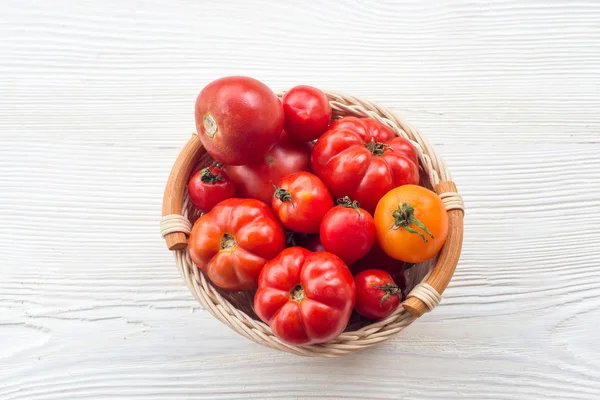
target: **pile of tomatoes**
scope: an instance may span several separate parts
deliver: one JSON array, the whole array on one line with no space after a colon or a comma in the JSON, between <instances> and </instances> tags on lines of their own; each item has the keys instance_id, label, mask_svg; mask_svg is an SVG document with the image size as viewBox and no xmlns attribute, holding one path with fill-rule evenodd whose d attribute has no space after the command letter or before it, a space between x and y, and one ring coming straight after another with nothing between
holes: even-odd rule
<instances>
[{"instance_id":1,"label":"pile of tomatoes","mask_svg":"<svg viewBox=\"0 0 600 400\"><path fill-rule=\"evenodd\" d=\"M318 89L307 86L295 86L280 99L265 85L256 79L238 76L218 79L205 87L198 96L195 107L196 128L203 145L220 167L203 168L191 177L188 187L190 199L203 214L194 224L189 241L189 250L192 260L216 286L228 291L255 291L254 310L280 340L295 345L324 343L344 332L353 311L373 320L388 317L402 303L405 285L404 270L408 265L425 261L435 256L443 245L448 231L448 218L440 198L433 192L419 185L419 163L412 144L375 119L348 117L332 120L332 110L326 95Z\"/></svg>"}]
</instances>

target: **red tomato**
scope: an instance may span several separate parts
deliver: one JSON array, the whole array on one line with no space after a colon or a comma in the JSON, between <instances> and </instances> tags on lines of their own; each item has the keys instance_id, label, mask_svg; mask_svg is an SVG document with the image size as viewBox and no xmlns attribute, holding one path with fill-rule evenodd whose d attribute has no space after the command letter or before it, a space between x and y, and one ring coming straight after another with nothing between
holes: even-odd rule
<instances>
[{"instance_id":1,"label":"red tomato","mask_svg":"<svg viewBox=\"0 0 600 400\"><path fill-rule=\"evenodd\" d=\"M254 299L254 308L259 318L270 325L274 335L284 342L293 345L306 345L326 342L335 338L345 329L353 310L356 295L354 279L343 261L333 254L325 252L312 253L300 247L291 247L283 251L275 258L267 263L260 274L259 286Z\"/></svg>"},{"instance_id":2,"label":"red tomato","mask_svg":"<svg viewBox=\"0 0 600 400\"><path fill-rule=\"evenodd\" d=\"M415 150L408 140L396 136L391 129L373 119L365 118L345 117L334 122L315 144L312 155L312 166L314 173L324 181L334 197L338 198L346 196L358 201L364 209L373 213L380 198L393 188L407 184L419 184L419 170Z\"/></svg>"},{"instance_id":3,"label":"red tomato","mask_svg":"<svg viewBox=\"0 0 600 400\"><path fill-rule=\"evenodd\" d=\"M404 271L406 267L405 262L397 260L387 255L381 248L376 241L375 241L371 249L367 255L351 265L349 267L354 275L356 275L364 270L373 269L380 269L389 273L397 284L404 291L406 287L406 281Z\"/></svg>"},{"instance_id":4,"label":"red tomato","mask_svg":"<svg viewBox=\"0 0 600 400\"><path fill-rule=\"evenodd\" d=\"M327 212L322 221L320 227L320 235L321 241L326 250L340 257L345 263L349 265L357 261L366 255L372 247L375 240L375 225L372 216L366 211L359 207L358 202L352 201L347 197L338 200L338 205Z\"/></svg>"},{"instance_id":5,"label":"red tomato","mask_svg":"<svg viewBox=\"0 0 600 400\"><path fill-rule=\"evenodd\" d=\"M218 203L235 195L235 186L233 182L223 170L216 168L210 168L206 167L193 175L188 184L188 190L190 198L195 207L204 213L209 211Z\"/></svg>"},{"instance_id":6,"label":"red tomato","mask_svg":"<svg viewBox=\"0 0 600 400\"><path fill-rule=\"evenodd\" d=\"M277 144L271 149L267 153L261 160L255 163L241 166L225 166L224 169L235 183L239 197L258 199L270 205L275 189L272 184L277 182L285 176L296 172L305 171L310 171L310 156L312 148L312 143L300 142L290 139L287 134L283 132Z\"/></svg>"},{"instance_id":7,"label":"red tomato","mask_svg":"<svg viewBox=\"0 0 600 400\"><path fill-rule=\"evenodd\" d=\"M356 301L355 308L358 313L370 319L379 319L384 318L391 314L399 305L401 301L401 290L394 282L390 274L382 270L374 269L369 269L360 273L355 277L356 293Z\"/></svg>"},{"instance_id":8,"label":"red tomato","mask_svg":"<svg viewBox=\"0 0 600 400\"><path fill-rule=\"evenodd\" d=\"M332 110L326 95L319 89L309 86L301 85L291 89L283 96L282 100L285 117L285 129L292 138L302 141L311 141L317 139L326 131L332 116Z\"/></svg>"},{"instance_id":9,"label":"red tomato","mask_svg":"<svg viewBox=\"0 0 600 400\"><path fill-rule=\"evenodd\" d=\"M260 272L266 262L276 256L285 246L285 237L284 230L275 218L269 207L258 200L232 198L223 201L215 206L210 212L201 216L195 223L189 238L189 251L191 259L201 270L205 271L208 277L216 286L229 291L250 290L256 288Z\"/></svg>"},{"instance_id":10,"label":"red tomato","mask_svg":"<svg viewBox=\"0 0 600 400\"><path fill-rule=\"evenodd\" d=\"M307 172L299 172L287 176L280 180L276 188L275 193L272 199L272 207L276 215L285 227L295 232L311 234L319 232L319 228L322 218L333 206L333 201L325 185L319 178L312 174Z\"/></svg>"},{"instance_id":11,"label":"red tomato","mask_svg":"<svg viewBox=\"0 0 600 400\"><path fill-rule=\"evenodd\" d=\"M284 116L282 104L276 95L263 83L253 78L241 76L231 76L218 79L208 84L198 95L195 106L195 115L196 127L199 137L207 151L214 159L224 164L235 165L241 165L260 160L277 141L283 128Z\"/></svg>"},{"instance_id":12,"label":"red tomato","mask_svg":"<svg viewBox=\"0 0 600 400\"><path fill-rule=\"evenodd\" d=\"M321 244L320 236L317 234L306 235L302 234L295 234L295 241L296 245L300 246L308 250L313 252L322 251L326 251L322 243Z\"/></svg>"}]
</instances>

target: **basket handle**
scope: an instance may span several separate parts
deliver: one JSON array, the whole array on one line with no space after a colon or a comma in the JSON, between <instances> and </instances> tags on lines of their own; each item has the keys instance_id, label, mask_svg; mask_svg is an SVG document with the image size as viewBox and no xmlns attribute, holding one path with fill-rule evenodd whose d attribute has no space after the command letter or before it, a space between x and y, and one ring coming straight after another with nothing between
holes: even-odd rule
<instances>
[{"instance_id":1,"label":"basket handle","mask_svg":"<svg viewBox=\"0 0 600 400\"><path fill-rule=\"evenodd\" d=\"M181 215L185 192L189 177L195 165L199 158L205 151L197 134L193 134L184 147L177 158L171 170L164 193L162 212L163 217L170 215ZM180 231L176 231L165 234L164 237L169 250L179 250L184 249L187 245L187 237L185 232Z\"/></svg>"},{"instance_id":2,"label":"basket handle","mask_svg":"<svg viewBox=\"0 0 600 400\"><path fill-rule=\"evenodd\" d=\"M445 243L440 252L436 263L425 283L430 286L440 296L444 291L448 285L453 275L460 256L463 238L463 223L464 211L461 209L452 209L448 211L449 225L449 232ZM410 293L408 298L403 304L404 309L414 317L418 318L431 309L424 301L417 297L411 297ZM438 184L435 188L436 193L439 195L443 193L454 193L458 191L453 181L446 181Z\"/></svg>"}]
</instances>

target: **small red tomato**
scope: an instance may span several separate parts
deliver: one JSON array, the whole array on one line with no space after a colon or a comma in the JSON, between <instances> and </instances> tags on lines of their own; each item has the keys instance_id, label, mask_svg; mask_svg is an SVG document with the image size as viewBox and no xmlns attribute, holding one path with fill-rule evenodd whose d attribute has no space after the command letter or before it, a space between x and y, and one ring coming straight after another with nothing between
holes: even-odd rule
<instances>
[{"instance_id":1,"label":"small red tomato","mask_svg":"<svg viewBox=\"0 0 600 400\"><path fill-rule=\"evenodd\" d=\"M382 270L374 269L369 269L360 273L355 277L356 293L356 301L355 308L357 312L366 317L372 319L379 319L384 318L391 314L399 305L401 301L401 290L394 282L390 274Z\"/></svg>"},{"instance_id":2,"label":"small red tomato","mask_svg":"<svg viewBox=\"0 0 600 400\"><path fill-rule=\"evenodd\" d=\"M327 129L332 115L332 110L326 95L320 90L311 86L301 85L291 89L283 96L282 100L285 117L285 130L292 138L302 141L310 141L318 139Z\"/></svg>"},{"instance_id":3,"label":"small red tomato","mask_svg":"<svg viewBox=\"0 0 600 400\"><path fill-rule=\"evenodd\" d=\"M305 171L311 171L310 160L312 147L311 143L297 141L292 139L284 132L283 132L277 144L271 149L267 153L262 159L255 163L237 166L225 166L224 169L235 183L237 191L237 196L245 198L254 198L270 204L275 190L273 184L285 176L296 172Z\"/></svg>"},{"instance_id":4,"label":"small red tomato","mask_svg":"<svg viewBox=\"0 0 600 400\"><path fill-rule=\"evenodd\" d=\"M272 208L284 227L295 232L311 234L319 232L319 227L324 215L333 207L333 201L325 185L319 178L312 174L307 172L299 172L287 176L280 180L276 188L275 193L272 199Z\"/></svg>"},{"instance_id":5,"label":"small red tomato","mask_svg":"<svg viewBox=\"0 0 600 400\"><path fill-rule=\"evenodd\" d=\"M375 225L372 216L366 211L359 207L359 203L345 196L343 199L338 199L338 205L327 212L322 221L320 227L320 235L321 241L326 250L340 257L345 263L349 265L357 261L366 255L370 250L375 240Z\"/></svg>"},{"instance_id":6,"label":"small red tomato","mask_svg":"<svg viewBox=\"0 0 600 400\"><path fill-rule=\"evenodd\" d=\"M275 336L285 343L296 345L306 345L326 342L333 339L343 332L350 318L355 302L356 293L354 280L349 270L340 258L330 253L324 252L312 253L300 247L292 247L284 250L264 266L259 278L259 285L254 298L254 308L260 319L269 324Z\"/></svg>"},{"instance_id":7,"label":"small red tomato","mask_svg":"<svg viewBox=\"0 0 600 400\"><path fill-rule=\"evenodd\" d=\"M260 160L277 141L283 128L284 116L282 104L277 96L263 83L253 78L242 76L231 76L215 80L204 87L198 96L195 105L195 119L198 135L207 152L216 160L224 164L235 165L242 165Z\"/></svg>"},{"instance_id":8,"label":"small red tomato","mask_svg":"<svg viewBox=\"0 0 600 400\"><path fill-rule=\"evenodd\" d=\"M211 168L207 167L195 173L188 184L188 190L190 198L195 207L204 213L208 212L218 203L235 195L235 187L233 182L223 170L216 168Z\"/></svg>"},{"instance_id":9,"label":"small red tomato","mask_svg":"<svg viewBox=\"0 0 600 400\"><path fill-rule=\"evenodd\" d=\"M308 250L313 252L322 251L326 251L322 243L321 244L320 236L317 234L306 235L302 234L295 234L295 241L296 245L300 246Z\"/></svg>"}]
</instances>

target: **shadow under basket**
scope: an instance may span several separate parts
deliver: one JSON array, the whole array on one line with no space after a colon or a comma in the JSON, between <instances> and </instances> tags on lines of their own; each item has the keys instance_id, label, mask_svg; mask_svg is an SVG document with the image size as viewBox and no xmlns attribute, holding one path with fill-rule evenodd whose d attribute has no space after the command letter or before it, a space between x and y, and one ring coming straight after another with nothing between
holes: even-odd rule
<instances>
[{"instance_id":1,"label":"shadow under basket","mask_svg":"<svg viewBox=\"0 0 600 400\"><path fill-rule=\"evenodd\" d=\"M335 339L327 343L304 346L287 345L274 336L269 326L261 321L253 311L253 292L226 292L216 286L192 263L187 246L187 239L193 224L200 214L192 205L187 194L187 184L191 174L200 168L217 164L204 149L198 136L194 133L181 152L172 168L164 194L161 227L161 231L169 249L173 251L178 268L190 291L209 313L238 333L255 342L268 347L298 355L307 356L334 357L348 354L381 343L401 331L426 312L430 311L439 304L442 294L452 277L459 259L462 245L464 205L449 172L436 152L417 129L412 128L398 118L390 111L373 103L351 96L330 92L326 92L332 108L334 119L349 116L374 118L392 129L399 135L410 140L418 153L422 185L431 189L439 195L448 211L449 229L447 240L435 259L415 266L407 271L407 298L391 315L382 320L372 321L354 313L345 331Z\"/></svg>"}]
</instances>

